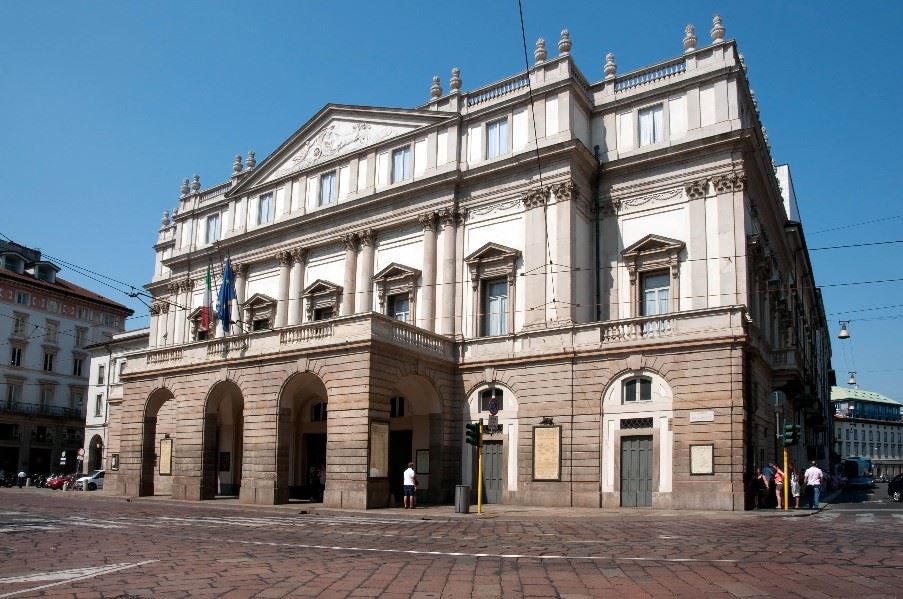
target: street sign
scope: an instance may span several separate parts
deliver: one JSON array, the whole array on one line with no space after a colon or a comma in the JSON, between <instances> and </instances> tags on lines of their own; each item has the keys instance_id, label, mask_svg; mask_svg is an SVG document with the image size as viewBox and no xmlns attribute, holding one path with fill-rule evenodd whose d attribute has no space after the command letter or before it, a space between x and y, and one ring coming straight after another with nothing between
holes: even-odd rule
<instances>
[{"instance_id":1,"label":"street sign","mask_svg":"<svg viewBox=\"0 0 903 599\"><path fill-rule=\"evenodd\" d=\"M494 397L489 400L488 408L491 416L496 416L499 410L498 400Z\"/></svg>"},{"instance_id":2,"label":"street sign","mask_svg":"<svg viewBox=\"0 0 903 599\"><path fill-rule=\"evenodd\" d=\"M498 428L498 417L495 415L491 415L488 419L488 426L492 432L495 432Z\"/></svg>"}]
</instances>

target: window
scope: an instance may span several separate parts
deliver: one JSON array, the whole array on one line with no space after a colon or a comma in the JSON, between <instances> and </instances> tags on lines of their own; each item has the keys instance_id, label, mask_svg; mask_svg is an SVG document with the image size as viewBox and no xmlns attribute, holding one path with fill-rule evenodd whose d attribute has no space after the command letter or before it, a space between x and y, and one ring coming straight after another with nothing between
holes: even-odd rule
<instances>
[{"instance_id":1,"label":"window","mask_svg":"<svg viewBox=\"0 0 903 599\"><path fill-rule=\"evenodd\" d=\"M316 403L311 406L311 422L319 422L327 420L327 405L324 401L319 403Z\"/></svg>"},{"instance_id":2,"label":"window","mask_svg":"<svg viewBox=\"0 0 903 599\"><path fill-rule=\"evenodd\" d=\"M25 292L17 291L15 298L16 304L27 306L29 303L29 294Z\"/></svg>"},{"instance_id":3,"label":"window","mask_svg":"<svg viewBox=\"0 0 903 599\"><path fill-rule=\"evenodd\" d=\"M97 394L95 400L94 417L102 417L103 396L102 394Z\"/></svg>"},{"instance_id":4,"label":"window","mask_svg":"<svg viewBox=\"0 0 903 599\"><path fill-rule=\"evenodd\" d=\"M333 317L334 311L332 307L314 308L313 315L313 321L319 321L329 319Z\"/></svg>"},{"instance_id":5,"label":"window","mask_svg":"<svg viewBox=\"0 0 903 599\"><path fill-rule=\"evenodd\" d=\"M853 432L853 439L857 441L858 441L858 429L854 429Z\"/></svg>"},{"instance_id":6,"label":"window","mask_svg":"<svg viewBox=\"0 0 903 599\"><path fill-rule=\"evenodd\" d=\"M104 313L102 319L104 325L110 327L114 327L119 325L119 320L114 314Z\"/></svg>"},{"instance_id":7,"label":"window","mask_svg":"<svg viewBox=\"0 0 903 599\"><path fill-rule=\"evenodd\" d=\"M638 377L624 381L624 403L628 403L640 401L651 401L652 397L652 383L651 379L644 377Z\"/></svg>"},{"instance_id":8,"label":"window","mask_svg":"<svg viewBox=\"0 0 903 599\"><path fill-rule=\"evenodd\" d=\"M70 396L70 407L74 410L80 410L82 406L83 400L83 396L82 392L78 391L73 391Z\"/></svg>"},{"instance_id":9,"label":"window","mask_svg":"<svg viewBox=\"0 0 903 599\"><path fill-rule=\"evenodd\" d=\"M640 145L642 146L661 142L663 139L663 109L662 104L645 109L639 110L639 121Z\"/></svg>"},{"instance_id":10,"label":"window","mask_svg":"<svg viewBox=\"0 0 903 599\"><path fill-rule=\"evenodd\" d=\"M40 403L41 407L48 407L52 404L53 400L53 388L42 388L40 395Z\"/></svg>"},{"instance_id":11,"label":"window","mask_svg":"<svg viewBox=\"0 0 903 599\"><path fill-rule=\"evenodd\" d=\"M336 171L331 171L320 176L319 187L318 205L322 206L330 204L336 201L338 190L336 182Z\"/></svg>"},{"instance_id":12,"label":"window","mask_svg":"<svg viewBox=\"0 0 903 599\"><path fill-rule=\"evenodd\" d=\"M124 373L126 365L126 362L127 361L123 360L118 363L117 380L117 382L121 382L122 377Z\"/></svg>"},{"instance_id":13,"label":"window","mask_svg":"<svg viewBox=\"0 0 903 599\"><path fill-rule=\"evenodd\" d=\"M503 155L508 153L508 122L506 118L487 123L486 155L487 159Z\"/></svg>"},{"instance_id":14,"label":"window","mask_svg":"<svg viewBox=\"0 0 903 599\"><path fill-rule=\"evenodd\" d=\"M54 358L55 354L51 352L45 352L44 355L43 370L47 372L52 372L54 368Z\"/></svg>"},{"instance_id":15,"label":"window","mask_svg":"<svg viewBox=\"0 0 903 599\"><path fill-rule=\"evenodd\" d=\"M851 436L851 432L849 428L847 429L846 430L846 439L849 440L850 440Z\"/></svg>"},{"instance_id":16,"label":"window","mask_svg":"<svg viewBox=\"0 0 903 599\"><path fill-rule=\"evenodd\" d=\"M23 384L19 383L14 383L7 381L7 395L6 399L8 408L22 401Z\"/></svg>"},{"instance_id":17,"label":"window","mask_svg":"<svg viewBox=\"0 0 903 599\"><path fill-rule=\"evenodd\" d=\"M73 376L80 377L82 376L83 359L78 357L73 357Z\"/></svg>"},{"instance_id":18,"label":"window","mask_svg":"<svg viewBox=\"0 0 903 599\"><path fill-rule=\"evenodd\" d=\"M259 196L258 203L257 224L259 225L269 223L273 217L273 193L268 193Z\"/></svg>"},{"instance_id":19,"label":"window","mask_svg":"<svg viewBox=\"0 0 903 599\"><path fill-rule=\"evenodd\" d=\"M260 318L252 320L252 331L261 331L270 329L271 327L269 318Z\"/></svg>"},{"instance_id":20,"label":"window","mask_svg":"<svg viewBox=\"0 0 903 599\"><path fill-rule=\"evenodd\" d=\"M13 331L12 335L21 337L26 335L26 331L28 323L28 315L19 313L14 313Z\"/></svg>"},{"instance_id":21,"label":"window","mask_svg":"<svg viewBox=\"0 0 903 599\"><path fill-rule=\"evenodd\" d=\"M105 383L105 365L101 364L98 368L97 375L97 383L95 384L102 385Z\"/></svg>"},{"instance_id":22,"label":"window","mask_svg":"<svg viewBox=\"0 0 903 599\"><path fill-rule=\"evenodd\" d=\"M507 335L508 309L508 286L506 278L486 281L483 286L484 292L482 321L482 336L488 336Z\"/></svg>"},{"instance_id":23,"label":"window","mask_svg":"<svg viewBox=\"0 0 903 599\"><path fill-rule=\"evenodd\" d=\"M408 146L392 151L392 161L391 182L395 183L409 179L411 172L411 148Z\"/></svg>"},{"instance_id":24,"label":"window","mask_svg":"<svg viewBox=\"0 0 903 599\"><path fill-rule=\"evenodd\" d=\"M220 215L217 213L208 216L206 220L206 244L211 244L219 241L220 235Z\"/></svg>"},{"instance_id":25,"label":"window","mask_svg":"<svg viewBox=\"0 0 903 599\"><path fill-rule=\"evenodd\" d=\"M642 274L643 316L648 316L669 313L670 286L669 282L670 276L668 271Z\"/></svg>"},{"instance_id":26,"label":"window","mask_svg":"<svg viewBox=\"0 0 903 599\"><path fill-rule=\"evenodd\" d=\"M490 412L490 402L495 399L499 411L504 410L503 394L503 390L499 388L491 388L481 392L480 397L480 401L479 412Z\"/></svg>"},{"instance_id":27,"label":"window","mask_svg":"<svg viewBox=\"0 0 903 599\"><path fill-rule=\"evenodd\" d=\"M78 319L83 320L92 320L92 312L88 308L82 307L78 307L77 311L77 315Z\"/></svg>"},{"instance_id":28,"label":"window","mask_svg":"<svg viewBox=\"0 0 903 599\"><path fill-rule=\"evenodd\" d=\"M46 321L44 338L47 343L51 343L53 344L58 343L58 330L59 326L57 322L50 320Z\"/></svg>"},{"instance_id":29,"label":"window","mask_svg":"<svg viewBox=\"0 0 903 599\"><path fill-rule=\"evenodd\" d=\"M21 366L22 356L22 347L12 347L11 350L10 362L10 366Z\"/></svg>"},{"instance_id":30,"label":"window","mask_svg":"<svg viewBox=\"0 0 903 599\"><path fill-rule=\"evenodd\" d=\"M401 295L393 295L388 298L388 315L393 318L405 322L409 322L410 310L410 302L409 295L405 294Z\"/></svg>"},{"instance_id":31,"label":"window","mask_svg":"<svg viewBox=\"0 0 903 599\"><path fill-rule=\"evenodd\" d=\"M47 300L47 310L52 313L60 313L60 302L56 300Z\"/></svg>"},{"instance_id":32,"label":"window","mask_svg":"<svg viewBox=\"0 0 903 599\"><path fill-rule=\"evenodd\" d=\"M404 397L391 397L390 400L390 418L397 418L404 417L405 413L405 402Z\"/></svg>"},{"instance_id":33,"label":"window","mask_svg":"<svg viewBox=\"0 0 903 599\"><path fill-rule=\"evenodd\" d=\"M77 348L84 348L87 344L87 328L83 327L75 327L75 344Z\"/></svg>"}]
</instances>

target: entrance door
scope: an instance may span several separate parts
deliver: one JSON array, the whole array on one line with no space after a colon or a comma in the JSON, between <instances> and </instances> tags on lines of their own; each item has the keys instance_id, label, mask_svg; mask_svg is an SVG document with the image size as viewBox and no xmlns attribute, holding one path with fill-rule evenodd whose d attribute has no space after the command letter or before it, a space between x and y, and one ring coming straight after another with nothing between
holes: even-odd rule
<instances>
[{"instance_id":1,"label":"entrance door","mask_svg":"<svg viewBox=\"0 0 903 599\"><path fill-rule=\"evenodd\" d=\"M314 469L326 468L326 460L327 435L318 433L312 434L304 434L305 440L306 472L308 480L308 495L312 501L322 501L323 489L320 484L319 471Z\"/></svg>"},{"instance_id":2,"label":"entrance door","mask_svg":"<svg viewBox=\"0 0 903 599\"><path fill-rule=\"evenodd\" d=\"M407 464L414 461L412 454L412 440L413 438L411 430L402 430L400 431L390 431L389 436L389 453L388 472L390 492L398 504L401 504L403 500L403 473L407 468Z\"/></svg>"},{"instance_id":3,"label":"entrance door","mask_svg":"<svg viewBox=\"0 0 903 599\"><path fill-rule=\"evenodd\" d=\"M503 481L503 445L501 441L486 441L483 446L483 488L485 496L485 501L489 504L501 502L501 497Z\"/></svg>"},{"instance_id":4,"label":"entrance door","mask_svg":"<svg viewBox=\"0 0 903 599\"><path fill-rule=\"evenodd\" d=\"M625 507L651 507L652 469L652 436L630 436L621 438L621 458L620 462L621 478L621 505Z\"/></svg>"}]
</instances>

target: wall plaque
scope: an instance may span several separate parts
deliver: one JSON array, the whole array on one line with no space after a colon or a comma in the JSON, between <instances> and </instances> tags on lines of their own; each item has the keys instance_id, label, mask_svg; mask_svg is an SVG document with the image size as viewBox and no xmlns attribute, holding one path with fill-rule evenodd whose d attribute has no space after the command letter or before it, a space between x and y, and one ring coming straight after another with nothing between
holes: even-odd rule
<instances>
[{"instance_id":1,"label":"wall plaque","mask_svg":"<svg viewBox=\"0 0 903 599\"><path fill-rule=\"evenodd\" d=\"M713 458L714 444L706 444L702 445L690 445L690 475L710 475L714 473L713 464Z\"/></svg>"},{"instance_id":2,"label":"wall plaque","mask_svg":"<svg viewBox=\"0 0 903 599\"><path fill-rule=\"evenodd\" d=\"M374 478L386 478L388 475L388 458L389 426L388 422L378 421L372 421L370 424L370 445L369 468L369 477Z\"/></svg>"},{"instance_id":3,"label":"wall plaque","mask_svg":"<svg viewBox=\"0 0 903 599\"><path fill-rule=\"evenodd\" d=\"M430 457L430 451L427 449L420 449L416 451L416 473L426 475L428 475L430 471L429 463Z\"/></svg>"},{"instance_id":4,"label":"wall plaque","mask_svg":"<svg viewBox=\"0 0 903 599\"><path fill-rule=\"evenodd\" d=\"M689 411L689 419L691 423L704 422L714 422L715 415L713 410L698 410L694 411Z\"/></svg>"},{"instance_id":5,"label":"wall plaque","mask_svg":"<svg viewBox=\"0 0 903 599\"><path fill-rule=\"evenodd\" d=\"M169 438L163 438L160 442L159 473L161 475L172 475L172 469L173 439Z\"/></svg>"},{"instance_id":6,"label":"wall plaque","mask_svg":"<svg viewBox=\"0 0 903 599\"><path fill-rule=\"evenodd\" d=\"M533 426L533 481L561 481L561 426Z\"/></svg>"}]
</instances>

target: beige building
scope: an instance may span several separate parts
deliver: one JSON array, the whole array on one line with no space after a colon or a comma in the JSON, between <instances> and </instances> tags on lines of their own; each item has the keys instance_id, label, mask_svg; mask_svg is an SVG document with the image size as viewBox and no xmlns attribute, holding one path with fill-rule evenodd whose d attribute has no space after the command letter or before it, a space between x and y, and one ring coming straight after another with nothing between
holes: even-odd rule
<instances>
[{"instance_id":1,"label":"beige building","mask_svg":"<svg viewBox=\"0 0 903 599\"><path fill-rule=\"evenodd\" d=\"M129 355L122 401L110 404L109 450L121 464L107 487L129 495L161 493L194 500L237 494L243 502L264 504L320 495L318 469L325 468L324 504L339 507L381 507L397 501L404 465L415 461L423 501L450 501L456 483L475 483L475 451L464 442L464 423L496 414L484 444L486 501L535 505L743 509L746 473L778 454L774 390L783 390L782 417L805 425L806 450L826 459L830 352L821 300L815 289L788 168L775 168L741 58L717 17L704 48L688 26L680 55L632 73L618 74L614 55L607 55L601 80L590 83L573 62L569 35L563 31L553 58L539 39L530 70L466 92L456 67L446 92L435 77L426 104L410 109L328 105L258 164L253 156L236 157L231 179L210 188L185 180L175 211L164 214L156 248L149 350ZM201 310L207 264L215 264L215 287L226 255L235 266L237 324L204 328Z\"/></svg>"}]
</instances>

